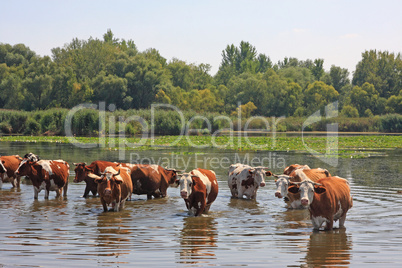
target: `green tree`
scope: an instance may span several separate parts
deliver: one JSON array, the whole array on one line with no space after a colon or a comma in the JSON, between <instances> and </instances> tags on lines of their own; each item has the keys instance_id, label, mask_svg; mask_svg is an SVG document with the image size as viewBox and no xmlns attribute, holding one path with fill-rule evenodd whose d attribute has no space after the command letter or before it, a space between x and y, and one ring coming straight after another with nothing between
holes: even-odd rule
<instances>
[{"instance_id":1,"label":"green tree","mask_svg":"<svg viewBox=\"0 0 402 268\"><path fill-rule=\"evenodd\" d=\"M384 52L373 50L362 52L362 60L357 64L352 81L353 85L361 86L367 82L374 85L375 88L378 92L380 97L387 98L393 95L397 95L402 88L402 59L400 53L396 54L385 51Z\"/></svg>"},{"instance_id":2,"label":"green tree","mask_svg":"<svg viewBox=\"0 0 402 268\"><path fill-rule=\"evenodd\" d=\"M334 88L333 86L327 85L321 81L317 81L308 86L304 93L304 100L307 113L311 114L319 110L320 110L323 115L325 106L337 100L338 100L339 94Z\"/></svg>"},{"instance_id":3,"label":"green tree","mask_svg":"<svg viewBox=\"0 0 402 268\"><path fill-rule=\"evenodd\" d=\"M342 88L348 84L350 84L349 73L350 72L346 69L332 65L329 73L331 80L331 84L338 92L342 92Z\"/></svg>"}]
</instances>

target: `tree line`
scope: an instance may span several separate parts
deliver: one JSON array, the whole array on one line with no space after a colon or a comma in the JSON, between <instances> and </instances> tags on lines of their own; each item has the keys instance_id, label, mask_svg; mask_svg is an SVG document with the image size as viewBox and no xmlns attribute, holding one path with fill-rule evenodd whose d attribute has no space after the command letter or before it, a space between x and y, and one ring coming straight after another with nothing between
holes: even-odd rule
<instances>
[{"instance_id":1,"label":"tree line","mask_svg":"<svg viewBox=\"0 0 402 268\"><path fill-rule=\"evenodd\" d=\"M248 42L242 41L239 46L229 45L222 51L222 59L218 72L214 75L210 75L211 66L207 64L193 64L174 58L169 61L161 55L157 49L151 48L144 51L139 51L134 41L116 38L110 29L103 36L103 40L91 38L87 40L74 39L66 45L52 49L52 55L41 57L24 44L0 44L0 108L30 111L44 110L54 108L71 108L82 103L97 103L104 100L107 104L115 104L117 108L122 110L137 109L148 109L152 103L165 103L174 105L183 110L190 110L201 113L206 112L234 115L239 111L238 106L240 102L248 115L299 117L308 116L319 110L323 110L328 104L338 101L340 114L346 117L368 117L393 113L402 114L402 59L400 53L372 50L363 52L362 57L351 77L349 70L333 65L328 72L323 67L324 59L307 60L303 61L296 58L286 58L274 64L267 55L258 53L256 48Z\"/></svg>"}]
</instances>

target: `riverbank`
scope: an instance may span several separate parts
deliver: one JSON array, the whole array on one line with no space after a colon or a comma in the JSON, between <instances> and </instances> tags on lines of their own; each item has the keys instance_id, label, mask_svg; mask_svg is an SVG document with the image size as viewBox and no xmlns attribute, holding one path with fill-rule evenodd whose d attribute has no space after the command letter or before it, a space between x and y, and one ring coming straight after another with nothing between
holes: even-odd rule
<instances>
[{"instance_id":1,"label":"riverbank","mask_svg":"<svg viewBox=\"0 0 402 268\"><path fill-rule=\"evenodd\" d=\"M166 149L172 149L172 152L191 153L202 153L202 149L207 148L215 148L223 150L246 151L288 151L318 153L343 157L364 157L376 155L376 150L389 150L402 148L402 135L369 135L347 136L340 135L334 136L302 136L290 137L282 135L275 135L270 134L262 137L226 136L215 136L211 135L201 136L158 136L154 138L145 137L143 138L137 137L115 138L105 137L76 137L54 136L0 136L0 142L25 142L68 143L72 143L78 146L87 146L104 148L106 150L137 150L135 151Z\"/></svg>"}]
</instances>

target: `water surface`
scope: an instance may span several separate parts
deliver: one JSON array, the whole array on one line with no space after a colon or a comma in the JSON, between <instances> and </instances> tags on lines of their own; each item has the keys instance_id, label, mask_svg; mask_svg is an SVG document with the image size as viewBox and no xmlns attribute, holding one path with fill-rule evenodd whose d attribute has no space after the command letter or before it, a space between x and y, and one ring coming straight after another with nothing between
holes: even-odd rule
<instances>
[{"instance_id":1,"label":"water surface","mask_svg":"<svg viewBox=\"0 0 402 268\"><path fill-rule=\"evenodd\" d=\"M245 152L236 156L235 152L210 149L202 150L202 154L187 152L171 154L170 149L137 152L141 159L159 159L179 156L176 168L184 168L183 163L189 163L189 168L213 166L218 178L220 188L219 194L208 215L201 217L190 217L176 188L168 188L168 198L149 200L144 196L133 195L133 200L126 202L126 208L119 212L104 213L98 197L82 198L85 183L74 184L72 166L67 198L55 199L55 192L51 192L49 200L44 200L44 192L39 193L39 200L33 200L33 187L24 179L20 190L11 189L11 183L5 183L0 191L0 267L205 267L209 266L282 267L315 267L319 266L370 267L400 267L402 263L402 195L396 191L402 190L402 150L385 150L383 156L360 159L340 159L337 167L328 166L318 159L303 153L263 152ZM283 169L278 164L302 163L315 167L327 168L332 174L347 178L350 182L354 201L345 223L346 228L327 232L313 232L308 210L288 210L282 200L274 197L275 186L271 179L267 179L267 186L259 189L256 201L232 199L227 184L227 167L218 167L208 159L219 158L234 161L240 158L271 159L272 172L280 173ZM119 161L118 152L99 149L83 149L67 144L15 143L1 142L0 155L35 153L46 159L63 159L69 162L91 162L98 159ZM126 158L130 160L130 152L126 152Z\"/></svg>"}]
</instances>

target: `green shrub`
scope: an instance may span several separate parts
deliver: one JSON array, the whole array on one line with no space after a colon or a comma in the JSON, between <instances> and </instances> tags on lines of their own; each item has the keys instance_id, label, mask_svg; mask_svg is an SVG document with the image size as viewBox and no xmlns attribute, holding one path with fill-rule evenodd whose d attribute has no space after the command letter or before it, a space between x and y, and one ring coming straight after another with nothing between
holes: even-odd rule
<instances>
[{"instance_id":1,"label":"green shrub","mask_svg":"<svg viewBox=\"0 0 402 268\"><path fill-rule=\"evenodd\" d=\"M12 127L9 122L5 121L4 121L0 123L0 131L6 134L11 134L12 132Z\"/></svg>"},{"instance_id":2,"label":"green shrub","mask_svg":"<svg viewBox=\"0 0 402 268\"><path fill-rule=\"evenodd\" d=\"M398 114L388 114L383 117L382 116L380 120L381 122L381 130L384 132L398 133L402 132L402 115Z\"/></svg>"},{"instance_id":3,"label":"green shrub","mask_svg":"<svg viewBox=\"0 0 402 268\"><path fill-rule=\"evenodd\" d=\"M31 118L26 122L26 125L24 133L26 135L39 135L41 132L41 124L36 121L35 119Z\"/></svg>"}]
</instances>

